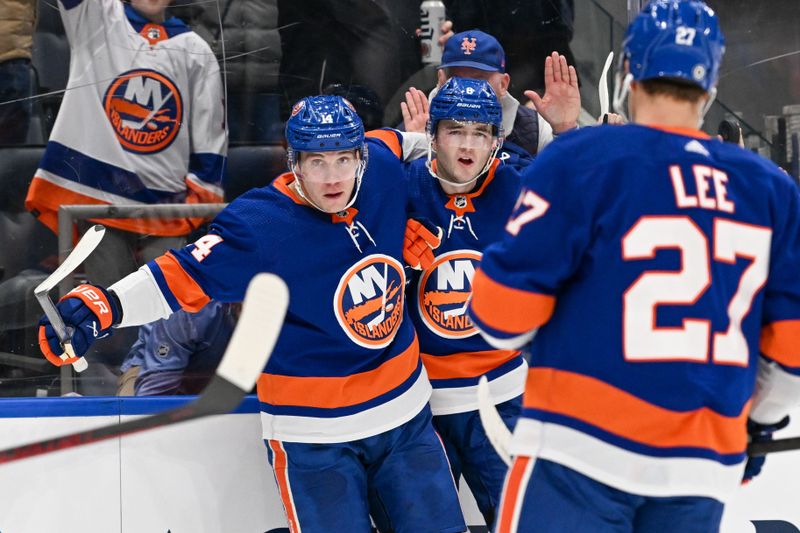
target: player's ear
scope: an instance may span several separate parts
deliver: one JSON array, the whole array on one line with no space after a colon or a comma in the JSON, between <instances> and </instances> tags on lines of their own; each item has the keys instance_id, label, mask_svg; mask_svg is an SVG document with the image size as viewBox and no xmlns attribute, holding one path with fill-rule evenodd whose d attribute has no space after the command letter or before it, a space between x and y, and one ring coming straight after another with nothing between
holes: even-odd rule
<instances>
[{"instance_id":1,"label":"player's ear","mask_svg":"<svg viewBox=\"0 0 800 533\"><path fill-rule=\"evenodd\" d=\"M496 85L497 89L497 97L502 98L508 93L508 89L510 85L510 75L507 73L497 73L494 75L498 76Z\"/></svg>"}]
</instances>

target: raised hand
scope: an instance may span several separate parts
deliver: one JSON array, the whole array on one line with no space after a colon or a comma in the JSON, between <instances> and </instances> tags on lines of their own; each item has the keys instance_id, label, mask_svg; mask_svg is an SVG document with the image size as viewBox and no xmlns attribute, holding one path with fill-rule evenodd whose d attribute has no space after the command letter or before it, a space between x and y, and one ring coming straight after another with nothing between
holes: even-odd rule
<instances>
[{"instance_id":1,"label":"raised hand","mask_svg":"<svg viewBox=\"0 0 800 533\"><path fill-rule=\"evenodd\" d=\"M429 117L429 109L427 97L424 92L412 87L405 93L405 102L400 103L405 129L406 132L413 132L424 133Z\"/></svg>"},{"instance_id":2,"label":"raised hand","mask_svg":"<svg viewBox=\"0 0 800 533\"><path fill-rule=\"evenodd\" d=\"M565 56L554 52L545 59L545 90L544 97L540 97L535 91L527 90L523 93L530 99L539 115L549 123L557 134L576 127L581 105L577 74L574 66L568 65Z\"/></svg>"}]
</instances>

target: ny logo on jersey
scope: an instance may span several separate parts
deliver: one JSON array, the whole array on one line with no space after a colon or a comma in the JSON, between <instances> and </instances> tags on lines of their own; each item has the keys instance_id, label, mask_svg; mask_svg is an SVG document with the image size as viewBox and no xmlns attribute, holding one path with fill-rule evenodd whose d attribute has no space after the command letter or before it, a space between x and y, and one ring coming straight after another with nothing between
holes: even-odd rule
<instances>
[{"instance_id":1,"label":"ny logo on jersey","mask_svg":"<svg viewBox=\"0 0 800 533\"><path fill-rule=\"evenodd\" d=\"M477 330L466 313L468 301L471 291L471 283L476 269L481 259L481 253L473 250L456 250L437 257L430 269L424 272L419 282L418 301L419 312L424 324L434 333L442 337L452 339L468 337L476 334Z\"/></svg>"},{"instance_id":2,"label":"ny logo on jersey","mask_svg":"<svg viewBox=\"0 0 800 533\"><path fill-rule=\"evenodd\" d=\"M471 55L474 50L475 52L476 46L476 38L474 37L470 38L464 37L461 44L461 49L465 55Z\"/></svg>"},{"instance_id":3,"label":"ny logo on jersey","mask_svg":"<svg viewBox=\"0 0 800 533\"><path fill-rule=\"evenodd\" d=\"M181 127L183 115L183 100L176 84L164 74L148 69L135 69L123 73L113 80L106 91L103 101L104 110L120 144L125 150L139 154L156 153L166 148L174 141Z\"/></svg>"},{"instance_id":4,"label":"ny logo on jersey","mask_svg":"<svg viewBox=\"0 0 800 533\"><path fill-rule=\"evenodd\" d=\"M405 274L402 265L394 258L381 254L373 254L356 263L341 278L334 296L334 309L337 320L348 337L359 346L376 349L388 346L394 337L403 318L403 292L405 285Z\"/></svg>"}]
</instances>

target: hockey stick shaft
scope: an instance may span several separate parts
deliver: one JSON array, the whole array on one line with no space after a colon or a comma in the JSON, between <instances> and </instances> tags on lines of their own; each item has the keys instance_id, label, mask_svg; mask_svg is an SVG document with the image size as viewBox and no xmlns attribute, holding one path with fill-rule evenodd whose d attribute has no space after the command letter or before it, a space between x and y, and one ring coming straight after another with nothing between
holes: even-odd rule
<instances>
[{"instance_id":1,"label":"hockey stick shaft","mask_svg":"<svg viewBox=\"0 0 800 533\"><path fill-rule=\"evenodd\" d=\"M209 385L203 395L196 401L184 406L161 413L117 424L105 426L9 449L0 452L0 464L106 440L129 435L150 429L228 411L238 406L243 397L235 386L222 378L215 378ZM210 405L208 397L213 397L215 405ZM220 399L232 401L221 402ZM201 401L204 396L207 401Z\"/></svg>"},{"instance_id":2,"label":"hockey stick shaft","mask_svg":"<svg viewBox=\"0 0 800 533\"><path fill-rule=\"evenodd\" d=\"M796 450L800 449L800 437L789 438L760 442L754 442L749 444L747 450L748 455L753 456L760 456L772 453Z\"/></svg>"},{"instance_id":3,"label":"hockey stick shaft","mask_svg":"<svg viewBox=\"0 0 800 533\"><path fill-rule=\"evenodd\" d=\"M268 274L259 274L251 282L247 292L238 324L212 380L197 399L188 404L172 410L150 416L44 440L0 451L0 464L124 436L151 429L207 416L227 413L239 405L244 397L252 388L268 360L279 335L288 304L288 290L282 280L276 276Z\"/></svg>"},{"instance_id":4,"label":"hockey stick shaft","mask_svg":"<svg viewBox=\"0 0 800 533\"><path fill-rule=\"evenodd\" d=\"M511 466L511 459L509 451L511 438L511 433L503 421L491 397L490 387L486 377L482 376L479 381L477 389L478 394L479 416L487 437L498 455L508 466Z\"/></svg>"}]
</instances>

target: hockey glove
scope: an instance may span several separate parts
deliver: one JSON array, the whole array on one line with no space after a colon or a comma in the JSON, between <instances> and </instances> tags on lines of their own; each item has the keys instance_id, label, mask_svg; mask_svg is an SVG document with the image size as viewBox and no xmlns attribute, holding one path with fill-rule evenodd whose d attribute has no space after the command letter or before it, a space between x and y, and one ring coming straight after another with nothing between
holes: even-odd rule
<instances>
[{"instance_id":1,"label":"hockey glove","mask_svg":"<svg viewBox=\"0 0 800 533\"><path fill-rule=\"evenodd\" d=\"M68 330L72 331L71 341L76 357L61 360L60 356L64 350L48 318L44 315L39 322L39 346L46 358L54 365L73 364L84 354L95 340L111 335L111 326L120 322L122 313L118 298L102 287L85 284L77 287L60 299L56 307Z\"/></svg>"},{"instance_id":2,"label":"hockey glove","mask_svg":"<svg viewBox=\"0 0 800 533\"><path fill-rule=\"evenodd\" d=\"M789 416L787 416L775 424L760 424L748 419L747 430L750 438L749 442L764 442L773 440L773 433L786 427L789 423ZM760 473L765 462L766 456L749 456L745 468L742 483L745 484Z\"/></svg>"},{"instance_id":3,"label":"hockey glove","mask_svg":"<svg viewBox=\"0 0 800 533\"><path fill-rule=\"evenodd\" d=\"M411 218L408 219L405 231L403 254L404 259L408 266L417 270L424 270L428 268L432 265L434 260L433 251L441 244L442 234L442 229L429 221L421 218L419 219Z\"/></svg>"}]
</instances>

